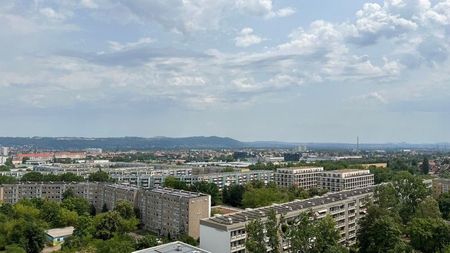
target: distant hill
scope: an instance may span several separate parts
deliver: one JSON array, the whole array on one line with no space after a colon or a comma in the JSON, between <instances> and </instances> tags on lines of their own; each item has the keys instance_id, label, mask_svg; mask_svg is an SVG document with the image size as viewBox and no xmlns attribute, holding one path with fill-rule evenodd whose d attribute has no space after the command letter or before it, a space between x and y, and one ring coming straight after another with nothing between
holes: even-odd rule
<instances>
[{"instance_id":1,"label":"distant hill","mask_svg":"<svg viewBox=\"0 0 450 253\"><path fill-rule=\"evenodd\" d=\"M101 148L105 150L152 150L159 149L231 149L254 148L293 148L300 145L303 145L312 150L351 150L356 148L356 144L344 143L297 143L270 141L242 142L231 138L225 137L209 136L211 137L197 136L195 137L184 137L180 138L160 137L147 138L137 137L121 137L99 138L69 137L0 137L0 146L19 147L30 149L49 150L80 150L88 148ZM360 144L360 149L369 150L383 149L388 150L414 149L425 150L450 150L450 143L422 144L397 143L375 144L365 144Z\"/></svg>"},{"instance_id":2,"label":"distant hill","mask_svg":"<svg viewBox=\"0 0 450 253\"><path fill-rule=\"evenodd\" d=\"M21 147L27 147L31 149L62 150L80 150L88 148L101 148L107 150L138 150L161 149L211 149L228 148L232 149L245 147L244 143L230 138L213 136L209 137L188 137L180 138L158 137L151 138L131 137L105 138L60 137L0 137L0 146Z\"/></svg>"}]
</instances>

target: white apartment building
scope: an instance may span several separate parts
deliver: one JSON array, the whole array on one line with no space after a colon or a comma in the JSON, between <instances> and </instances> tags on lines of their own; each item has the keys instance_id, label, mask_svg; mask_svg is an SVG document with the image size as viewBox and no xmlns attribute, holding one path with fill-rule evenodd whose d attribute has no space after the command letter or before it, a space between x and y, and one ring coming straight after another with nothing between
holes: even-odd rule
<instances>
[{"instance_id":1,"label":"white apartment building","mask_svg":"<svg viewBox=\"0 0 450 253\"><path fill-rule=\"evenodd\" d=\"M324 171L320 177L319 187L327 190L333 192L362 188L373 185L374 183L374 175L370 173L370 170L343 169L343 170Z\"/></svg>"},{"instance_id":2,"label":"white apartment building","mask_svg":"<svg viewBox=\"0 0 450 253\"><path fill-rule=\"evenodd\" d=\"M299 187L305 189L315 188L319 186L319 180L321 175L323 171L323 167L294 167L290 168L279 168L274 174L274 180L278 187L284 187L292 187L290 186Z\"/></svg>"}]
</instances>

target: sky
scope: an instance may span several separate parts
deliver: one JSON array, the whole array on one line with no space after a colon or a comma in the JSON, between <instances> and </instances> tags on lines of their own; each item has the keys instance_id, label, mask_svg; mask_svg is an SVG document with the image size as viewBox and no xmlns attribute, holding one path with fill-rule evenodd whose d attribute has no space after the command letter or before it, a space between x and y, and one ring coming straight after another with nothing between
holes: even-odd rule
<instances>
[{"instance_id":1,"label":"sky","mask_svg":"<svg viewBox=\"0 0 450 253\"><path fill-rule=\"evenodd\" d=\"M97 137L140 136L226 136L245 141L268 140L299 142L355 142L358 135L361 143L409 142L414 143L450 142L450 0L320 0L316 1L306 0L12 0L0 2L0 136L74 136Z\"/></svg>"}]
</instances>

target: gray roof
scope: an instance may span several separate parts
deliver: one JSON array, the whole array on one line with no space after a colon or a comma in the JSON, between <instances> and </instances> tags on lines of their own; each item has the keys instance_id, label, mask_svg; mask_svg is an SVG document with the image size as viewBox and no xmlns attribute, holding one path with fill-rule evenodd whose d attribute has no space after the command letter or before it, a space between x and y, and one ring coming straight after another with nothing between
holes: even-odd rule
<instances>
[{"instance_id":1,"label":"gray roof","mask_svg":"<svg viewBox=\"0 0 450 253\"><path fill-rule=\"evenodd\" d=\"M75 227L69 226L71 227L58 228L50 229L46 231L46 234L52 237L52 238L63 237L71 236L73 234L74 228Z\"/></svg>"},{"instance_id":2,"label":"gray roof","mask_svg":"<svg viewBox=\"0 0 450 253\"><path fill-rule=\"evenodd\" d=\"M173 242L153 247L133 252L134 253L211 253L211 252L198 248L182 242L176 241L177 242Z\"/></svg>"}]
</instances>

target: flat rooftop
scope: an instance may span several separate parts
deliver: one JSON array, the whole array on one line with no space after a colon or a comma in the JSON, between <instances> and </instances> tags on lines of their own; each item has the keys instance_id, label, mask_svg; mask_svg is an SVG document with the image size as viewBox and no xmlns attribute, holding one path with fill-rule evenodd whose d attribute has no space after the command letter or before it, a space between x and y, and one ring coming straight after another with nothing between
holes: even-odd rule
<instances>
[{"instance_id":1,"label":"flat rooftop","mask_svg":"<svg viewBox=\"0 0 450 253\"><path fill-rule=\"evenodd\" d=\"M47 232L45 233L54 238L61 237L65 237L73 235L74 227L70 226L71 227L58 228L50 229L46 231Z\"/></svg>"},{"instance_id":2,"label":"flat rooftop","mask_svg":"<svg viewBox=\"0 0 450 253\"><path fill-rule=\"evenodd\" d=\"M198 248L182 242L176 241L177 242L173 242L149 248L137 251L132 252L134 253L211 253L211 252Z\"/></svg>"},{"instance_id":3,"label":"flat rooftop","mask_svg":"<svg viewBox=\"0 0 450 253\"><path fill-rule=\"evenodd\" d=\"M240 212L227 215L211 217L207 219L201 220L201 224L205 224L210 223L220 225L231 225L259 218L266 218L271 210L275 210L279 214L285 215L289 213L306 209L312 208L316 206L324 205L343 200L356 196L372 193L376 186L368 186L370 187L338 192L328 193L323 196L289 202L282 204L273 204L273 205L264 207L247 210Z\"/></svg>"},{"instance_id":4,"label":"flat rooftop","mask_svg":"<svg viewBox=\"0 0 450 253\"><path fill-rule=\"evenodd\" d=\"M325 171L323 172L330 173L337 173L341 174L355 172L365 172L370 173L370 171L366 169L342 169L338 170L333 170Z\"/></svg>"},{"instance_id":5,"label":"flat rooftop","mask_svg":"<svg viewBox=\"0 0 450 253\"><path fill-rule=\"evenodd\" d=\"M210 196L208 195L203 193L186 191L184 190L179 190L170 188L165 188L159 187L155 188L146 191L153 192L170 195L182 197L193 198L205 196Z\"/></svg>"},{"instance_id":6,"label":"flat rooftop","mask_svg":"<svg viewBox=\"0 0 450 253\"><path fill-rule=\"evenodd\" d=\"M291 170L289 171L298 170L306 170L315 169L319 169L323 170L323 167L306 166L301 166L303 167L288 167L278 168L277 171L280 170Z\"/></svg>"}]
</instances>

